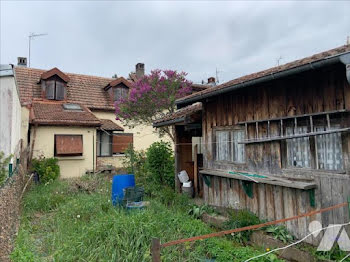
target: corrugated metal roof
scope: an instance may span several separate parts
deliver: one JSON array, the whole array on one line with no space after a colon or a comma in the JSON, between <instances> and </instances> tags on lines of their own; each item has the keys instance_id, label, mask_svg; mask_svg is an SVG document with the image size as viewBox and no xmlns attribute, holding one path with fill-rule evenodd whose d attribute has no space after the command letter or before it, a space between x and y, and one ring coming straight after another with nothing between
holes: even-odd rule
<instances>
[{"instance_id":1,"label":"corrugated metal roof","mask_svg":"<svg viewBox=\"0 0 350 262\"><path fill-rule=\"evenodd\" d=\"M0 64L0 77L5 76L12 76L14 75L13 70L11 65L7 64Z\"/></svg>"}]
</instances>

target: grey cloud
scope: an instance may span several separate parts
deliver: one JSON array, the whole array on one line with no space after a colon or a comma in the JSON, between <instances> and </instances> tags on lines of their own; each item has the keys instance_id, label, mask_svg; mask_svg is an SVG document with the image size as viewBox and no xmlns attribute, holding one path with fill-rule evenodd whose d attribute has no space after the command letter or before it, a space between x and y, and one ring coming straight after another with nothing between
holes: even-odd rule
<instances>
[{"instance_id":1,"label":"grey cloud","mask_svg":"<svg viewBox=\"0 0 350 262\"><path fill-rule=\"evenodd\" d=\"M127 76L137 62L145 62L147 72L154 68L175 69L188 72L191 80L198 82L214 75L217 67L220 71L220 81L227 81L236 77L276 65L276 59L281 55L283 63L344 44L347 35L350 35L350 19L346 12L350 9L350 2L277 2L273 1L261 2L138 2L87 1L68 2L1 2L1 42L0 59L1 63L16 63L16 56L27 56L28 32L49 32L48 36L34 40L32 52L32 67L51 69L54 65L65 71L105 76L110 76L116 73L121 76Z\"/></svg>"}]
</instances>

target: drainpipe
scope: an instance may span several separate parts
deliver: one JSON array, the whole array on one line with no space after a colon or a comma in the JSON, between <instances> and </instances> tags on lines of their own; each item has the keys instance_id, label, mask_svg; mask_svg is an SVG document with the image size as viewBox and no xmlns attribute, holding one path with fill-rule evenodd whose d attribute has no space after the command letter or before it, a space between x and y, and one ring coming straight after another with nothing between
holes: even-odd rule
<instances>
[{"instance_id":1,"label":"drainpipe","mask_svg":"<svg viewBox=\"0 0 350 262\"><path fill-rule=\"evenodd\" d=\"M93 133L93 176L95 173L95 161L97 161L97 159L95 157L95 134L96 130L95 130L91 133Z\"/></svg>"}]
</instances>

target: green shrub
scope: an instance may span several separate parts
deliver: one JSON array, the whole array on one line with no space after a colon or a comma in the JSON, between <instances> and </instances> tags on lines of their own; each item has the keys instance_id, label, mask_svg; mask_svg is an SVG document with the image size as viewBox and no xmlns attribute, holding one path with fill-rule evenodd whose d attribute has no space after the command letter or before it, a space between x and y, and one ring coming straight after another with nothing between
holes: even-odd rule
<instances>
[{"instance_id":1,"label":"green shrub","mask_svg":"<svg viewBox=\"0 0 350 262\"><path fill-rule=\"evenodd\" d=\"M134 150L133 146L129 144L129 146L125 152L125 157L123 161L123 165L125 169L126 169L128 173L134 174L137 181L136 182L143 185L147 182L147 173L145 165L146 159L146 155L144 151L142 150L138 151Z\"/></svg>"},{"instance_id":2,"label":"green shrub","mask_svg":"<svg viewBox=\"0 0 350 262\"><path fill-rule=\"evenodd\" d=\"M149 173L149 182L157 184L171 186L169 187L174 188L174 169L175 171L173 152L171 148L170 143L162 142L154 142L147 150L146 155L147 159L146 160L146 168Z\"/></svg>"},{"instance_id":3,"label":"green shrub","mask_svg":"<svg viewBox=\"0 0 350 262\"><path fill-rule=\"evenodd\" d=\"M240 228L253 225L260 224L261 222L257 216L249 211L245 210L238 210L230 213L230 220L224 224L227 229L231 229ZM232 236L234 240L240 243L244 243L248 241L252 233L251 229L246 231L238 232L239 233L234 233Z\"/></svg>"},{"instance_id":4,"label":"green shrub","mask_svg":"<svg viewBox=\"0 0 350 262\"><path fill-rule=\"evenodd\" d=\"M50 181L55 180L59 177L60 173L60 169L58 163L58 159L56 158L46 158L42 157L42 158L32 160L32 165L33 171L35 171L39 174L40 180L41 182L46 183Z\"/></svg>"},{"instance_id":5,"label":"green shrub","mask_svg":"<svg viewBox=\"0 0 350 262\"><path fill-rule=\"evenodd\" d=\"M8 176L8 166L11 160L12 156L13 155L11 155L7 157L6 158L4 152L0 151L0 185L2 185L5 181Z\"/></svg>"}]
</instances>

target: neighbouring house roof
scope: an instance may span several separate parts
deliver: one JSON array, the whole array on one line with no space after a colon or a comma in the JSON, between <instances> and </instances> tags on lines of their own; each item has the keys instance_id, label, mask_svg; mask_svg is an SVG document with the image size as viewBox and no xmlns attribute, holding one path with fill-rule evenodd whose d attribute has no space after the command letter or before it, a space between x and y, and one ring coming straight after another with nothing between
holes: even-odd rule
<instances>
[{"instance_id":1,"label":"neighbouring house roof","mask_svg":"<svg viewBox=\"0 0 350 262\"><path fill-rule=\"evenodd\" d=\"M43 73L42 72L41 79L45 80L55 75L56 75L66 82L66 83L71 79L68 76L57 68L56 67L54 68Z\"/></svg>"},{"instance_id":2,"label":"neighbouring house roof","mask_svg":"<svg viewBox=\"0 0 350 262\"><path fill-rule=\"evenodd\" d=\"M114 87L118 85L123 84L127 87L130 88L132 88L132 86L131 82L130 82L123 77L120 77L114 80L109 83L108 84L104 89L107 90L112 87Z\"/></svg>"},{"instance_id":3,"label":"neighbouring house roof","mask_svg":"<svg viewBox=\"0 0 350 262\"><path fill-rule=\"evenodd\" d=\"M0 77L5 76L12 76L14 75L12 66L7 64L0 64Z\"/></svg>"},{"instance_id":4,"label":"neighbouring house roof","mask_svg":"<svg viewBox=\"0 0 350 262\"><path fill-rule=\"evenodd\" d=\"M192 88L193 92L198 92L206 89L210 87L211 87L211 85L205 84L192 84ZM137 82L139 80L136 75L136 73L132 72L128 74L130 75L129 76L128 80L133 82Z\"/></svg>"},{"instance_id":5,"label":"neighbouring house roof","mask_svg":"<svg viewBox=\"0 0 350 262\"><path fill-rule=\"evenodd\" d=\"M50 70L46 70L15 66L14 68L16 77L16 81L20 92L20 99L22 106L26 105L30 105L35 98L41 98L42 94L40 82L41 79L47 79L55 75L59 76L63 80L67 83L67 103L77 103L82 104L90 109L103 110L114 110L114 106L109 94L105 91L111 87L123 84L130 88L132 84L133 80L127 80L122 77L116 78L107 78L95 76L69 73L64 73L56 68ZM196 92L208 88L208 85L193 84L193 91Z\"/></svg>"},{"instance_id":6,"label":"neighbouring house roof","mask_svg":"<svg viewBox=\"0 0 350 262\"><path fill-rule=\"evenodd\" d=\"M64 101L42 101L34 99L32 103L30 114L30 121L32 124L45 125L52 125L87 126L93 126L91 127L101 126L101 122L88 108L81 104L79 104L82 110L67 110L63 108Z\"/></svg>"},{"instance_id":7,"label":"neighbouring house roof","mask_svg":"<svg viewBox=\"0 0 350 262\"><path fill-rule=\"evenodd\" d=\"M202 103L198 102L191 105L182 108L171 114L169 114L161 118L154 121L153 124L154 127L158 127L170 125L181 122L184 122L186 117L198 112L202 110Z\"/></svg>"},{"instance_id":8,"label":"neighbouring house roof","mask_svg":"<svg viewBox=\"0 0 350 262\"><path fill-rule=\"evenodd\" d=\"M316 65L313 64L320 61L331 60L332 58L339 57L344 54L350 53L350 45L345 45L340 47L323 52L298 60L279 66L275 67L255 73L243 76L227 82L217 86L211 87L196 93L187 96L179 99L175 102L179 105L184 105L199 101L202 99L222 93L228 92L234 89L239 88L250 86L265 81L269 81L281 77L285 76L284 72L290 73L290 75L297 73L302 71L300 70L292 70L297 68L299 69L304 66L307 66L302 70L304 71L316 68ZM335 59L334 62L339 62L339 59Z\"/></svg>"},{"instance_id":9,"label":"neighbouring house roof","mask_svg":"<svg viewBox=\"0 0 350 262\"><path fill-rule=\"evenodd\" d=\"M67 103L79 103L91 109L114 110L114 107L109 95L104 89L108 84L117 79L111 78L107 78L95 76L83 75L79 74L65 73L69 78L67 85ZM21 104L24 105L30 105L35 98L41 98L41 87L39 82L43 73L51 71L24 67L15 67L16 80L19 88Z\"/></svg>"},{"instance_id":10,"label":"neighbouring house roof","mask_svg":"<svg viewBox=\"0 0 350 262\"><path fill-rule=\"evenodd\" d=\"M124 128L121 127L115 123L111 120L107 119L100 119L100 120L102 124L100 128L101 129L108 131L124 131Z\"/></svg>"}]
</instances>

